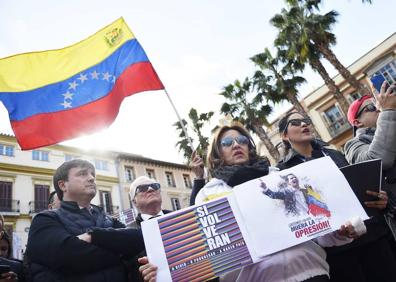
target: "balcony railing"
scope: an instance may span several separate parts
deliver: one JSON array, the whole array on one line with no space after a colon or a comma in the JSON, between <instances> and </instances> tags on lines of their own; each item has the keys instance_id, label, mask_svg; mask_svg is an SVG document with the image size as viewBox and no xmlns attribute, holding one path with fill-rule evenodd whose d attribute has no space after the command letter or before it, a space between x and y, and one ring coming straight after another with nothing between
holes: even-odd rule
<instances>
[{"instance_id":1,"label":"balcony railing","mask_svg":"<svg viewBox=\"0 0 396 282\"><path fill-rule=\"evenodd\" d=\"M328 130L332 138L336 137L342 133L346 131L351 129L351 126L348 121L344 118L340 118L333 123L328 126Z\"/></svg>"},{"instance_id":2,"label":"balcony railing","mask_svg":"<svg viewBox=\"0 0 396 282\"><path fill-rule=\"evenodd\" d=\"M13 200L9 198L0 198L0 212L4 212L19 213L20 211L20 201L18 200Z\"/></svg>"},{"instance_id":3,"label":"balcony railing","mask_svg":"<svg viewBox=\"0 0 396 282\"><path fill-rule=\"evenodd\" d=\"M29 204L29 214L37 213L42 211L48 209L48 202L46 201L30 201Z\"/></svg>"}]
</instances>

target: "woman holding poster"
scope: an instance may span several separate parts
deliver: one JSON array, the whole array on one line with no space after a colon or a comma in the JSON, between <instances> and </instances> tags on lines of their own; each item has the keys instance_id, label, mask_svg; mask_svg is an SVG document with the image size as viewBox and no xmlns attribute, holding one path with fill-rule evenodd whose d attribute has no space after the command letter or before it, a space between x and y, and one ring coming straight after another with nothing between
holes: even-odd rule
<instances>
[{"instance_id":1,"label":"woman holding poster","mask_svg":"<svg viewBox=\"0 0 396 282\"><path fill-rule=\"evenodd\" d=\"M368 232L363 236L347 246L326 248L327 254L327 261L330 266L330 271L331 281L364 281L368 282L375 281L396 281L396 262L391 252L391 248L384 235L386 226L385 222L381 223L376 219L371 219L366 222ZM279 130L285 149L285 155L281 161L277 165L281 170L289 168L310 160L326 156L330 156L338 167L349 165L342 152L326 148L327 144L313 137L310 119L296 112L291 112L284 116L279 122ZM387 197L386 192L382 191L378 193L371 191L367 191L371 195L379 198L377 201L367 202L368 207L374 206L380 209L384 209L387 204Z\"/></svg>"},{"instance_id":2,"label":"woman holding poster","mask_svg":"<svg viewBox=\"0 0 396 282\"><path fill-rule=\"evenodd\" d=\"M320 237L314 241L309 241L265 257L263 261L242 268L231 272L220 278L221 281L269 281L273 282L294 281L308 281L312 282L329 281L329 268L325 259L326 255L321 246L325 246L342 245L351 242L353 237L357 235L353 226L350 223L346 226L342 226L340 230ZM247 130L239 124L234 124L219 128L213 139L208 152L208 163L209 171L213 178L198 193L195 203L197 204L226 195L231 192L233 187L244 182L266 175L269 169L267 159L260 158L257 154L255 145Z\"/></svg>"}]
</instances>

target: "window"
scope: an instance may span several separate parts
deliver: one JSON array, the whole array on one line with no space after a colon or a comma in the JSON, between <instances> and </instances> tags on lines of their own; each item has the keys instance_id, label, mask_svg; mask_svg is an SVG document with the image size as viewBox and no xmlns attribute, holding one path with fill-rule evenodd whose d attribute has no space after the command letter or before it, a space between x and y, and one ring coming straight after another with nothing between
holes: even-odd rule
<instances>
[{"instance_id":1,"label":"window","mask_svg":"<svg viewBox=\"0 0 396 282\"><path fill-rule=\"evenodd\" d=\"M66 154L65 157L65 161L69 161L80 158L80 157L76 155Z\"/></svg>"},{"instance_id":2,"label":"window","mask_svg":"<svg viewBox=\"0 0 396 282\"><path fill-rule=\"evenodd\" d=\"M371 76L381 75L391 84L395 82L396 82L396 61L394 60L393 60L381 68Z\"/></svg>"},{"instance_id":3,"label":"window","mask_svg":"<svg viewBox=\"0 0 396 282\"><path fill-rule=\"evenodd\" d=\"M10 212L12 211L12 182L10 182L0 181L0 211L7 212L7 211Z\"/></svg>"},{"instance_id":4,"label":"window","mask_svg":"<svg viewBox=\"0 0 396 282\"><path fill-rule=\"evenodd\" d=\"M32 159L34 160L45 161L49 161L49 153L48 151L34 150L32 152Z\"/></svg>"},{"instance_id":5,"label":"window","mask_svg":"<svg viewBox=\"0 0 396 282\"><path fill-rule=\"evenodd\" d=\"M35 184L34 187L34 193L35 201L34 208L34 212L38 212L44 210L45 210L48 208L49 188L51 188L47 185Z\"/></svg>"},{"instance_id":6,"label":"window","mask_svg":"<svg viewBox=\"0 0 396 282\"><path fill-rule=\"evenodd\" d=\"M113 213L113 209L112 204L111 195L109 191L100 191L100 200L101 206L104 210L106 213L111 214Z\"/></svg>"},{"instance_id":7,"label":"window","mask_svg":"<svg viewBox=\"0 0 396 282\"><path fill-rule=\"evenodd\" d=\"M95 166L95 168L99 170L108 170L108 162L106 160L102 160L96 159L94 160Z\"/></svg>"},{"instance_id":8,"label":"window","mask_svg":"<svg viewBox=\"0 0 396 282\"><path fill-rule=\"evenodd\" d=\"M155 174L153 169L146 169L146 173L147 177L152 178L150 179L155 179Z\"/></svg>"},{"instance_id":9,"label":"window","mask_svg":"<svg viewBox=\"0 0 396 282\"><path fill-rule=\"evenodd\" d=\"M14 146L8 145L0 144L0 155L9 156L14 156Z\"/></svg>"},{"instance_id":10,"label":"window","mask_svg":"<svg viewBox=\"0 0 396 282\"><path fill-rule=\"evenodd\" d=\"M350 129L350 126L343 114L338 104L336 104L330 108L322 113L322 116L326 123L327 123L329 132L332 137L334 137L347 130Z\"/></svg>"},{"instance_id":11,"label":"window","mask_svg":"<svg viewBox=\"0 0 396 282\"><path fill-rule=\"evenodd\" d=\"M355 93L352 93L346 97L348 102L349 102L350 105L353 101L357 100L363 96L358 92L353 92Z\"/></svg>"},{"instance_id":12,"label":"window","mask_svg":"<svg viewBox=\"0 0 396 282\"><path fill-rule=\"evenodd\" d=\"M175 186L175 181L173 175L173 173L171 172L165 172L166 177L167 181L167 185L170 187L175 187L176 185Z\"/></svg>"},{"instance_id":13,"label":"window","mask_svg":"<svg viewBox=\"0 0 396 282\"><path fill-rule=\"evenodd\" d=\"M188 188L192 188L190 176L186 174L183 174L183 178L185 187Z\"/></svg>"},{"instance_id":14,"label":"window","mask_svg":"<svg viewBox=\"0 0 396 282\"><path fill-rule=\"evenodd\" d=\"M125 170L125 174L126 180L127 182L131 182L135 180L136 177L135 176L134 168L132 167L127 167L126 165Z\"/></svg>"},{"instance_id":15,"label":"window","mask_svg":"<svg viewBox=\"0 0 396 282\"><path fill-rule=\"evenodd\" d=\"M345 119L343 117L343 115L339 108L338 109L337 105L334 105L334 106L330 108L324 112L326 119L330 125L341 123L345 122Z\"/></svg>"},{"instance_id":16,"label":"window","mask_svg":"<svg viewBox=\"0 0 396 282\"><path fill-rule=\"evenodd\" d=\"M181 208L179 199L177 198L171 198L171 201L173 210L179 210Z\"/></svg>"}]
</instances>

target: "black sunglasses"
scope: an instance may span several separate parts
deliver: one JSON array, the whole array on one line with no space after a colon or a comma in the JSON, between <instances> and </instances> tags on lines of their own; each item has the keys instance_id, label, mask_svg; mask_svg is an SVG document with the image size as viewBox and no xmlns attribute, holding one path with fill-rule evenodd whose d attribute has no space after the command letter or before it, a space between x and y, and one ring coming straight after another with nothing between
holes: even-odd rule
<instances>
[{"instance_id":1,"label":"black sunglasses","mask_svg":"<svg viewBox=\"0 0 396 282\"><path fill-rule=\"evenodd\" d=\"M160 184L158 183L149 183L151 184L146 184L140 185L136 187L136 193L144 192L148 191L148 190L150 187L155 190L159 190L160 188Z\"/></svg>"},{"instance_id":2,"label":"black sunglasses","mask_svg":"<svg viewBox=\"0 0 396 282\"><path fill-rule=\"evenodd\" d=\"M233 145L234 141L235 141L240 145L248 145L249 143L249 138L243 135L240 135L234 138L232 137L226 137L221 140L220 144L224 147L229 147Z\"/></svg>"},{"instance_id":3,"label":"black sunglasses","mask_svg":"<svg viewBox=\"0 0 396 282\"><path fill-rule=\"evenodd\" d=\"M286 134L287 130L289 124L293 126L302 126L300 125L304 122L307 125L311 125L312 123L311 119L309 118L304 118L300 119L292 119L288 120L288 122L287 123L284 131Z\"/></svg>"},{"instance_id":4,"label":"black sunglasses","mask_svg":"<svg viewBox=\"0 0 396 282\"><path fill-rule=\"evenodd\" d=\"M369 104L365 106L357 113L356 118L357 118L364 112L373 112L377 111L377 109L375 105L373 104Z\"/></svg>"}]
</instances>

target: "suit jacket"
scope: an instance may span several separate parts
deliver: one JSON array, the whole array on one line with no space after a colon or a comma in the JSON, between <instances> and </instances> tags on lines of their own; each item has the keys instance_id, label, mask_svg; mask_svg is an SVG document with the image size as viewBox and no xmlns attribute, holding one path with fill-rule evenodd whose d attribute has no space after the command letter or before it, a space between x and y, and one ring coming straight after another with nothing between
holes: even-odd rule
<instances>
[{"instance_id":1,"label":"suit jacket","mask_svg":"<svg viewBox=\"0 0 396 282\"><path fill-rule=\"evenodd\" d=\"M136 228L140 229L141 227L141 222L143 222L143 217L142 219L141 213L138 213L137 217L136 217L135 221L134 221L131 223L127 225L127 227ZM165 214L167 214L173 211L168 210L163 210L161 211Z\"/></svg>"},{"instance_id":2,"label":"suit jacket","mask_svg":"<svg viewBox=\"0 0 396 282\"><path fill-rule=\"evenodd\" d=\"M145 256L146 256L146 251L144 250L136 256L127 262L129 271L128 278L129 281L138 282L143 282L143 280L139 272L139 269L140 265L138 262L138 258ZM143 221L143 217L142 219L141 213L139 213L136 218L133 222L127 225L127 227L138 229L140 230L141 228L141 224ZM171 212L173 211L166 210L162 210L164 214L166 214Z\"/></svg>"}]
</instances>

